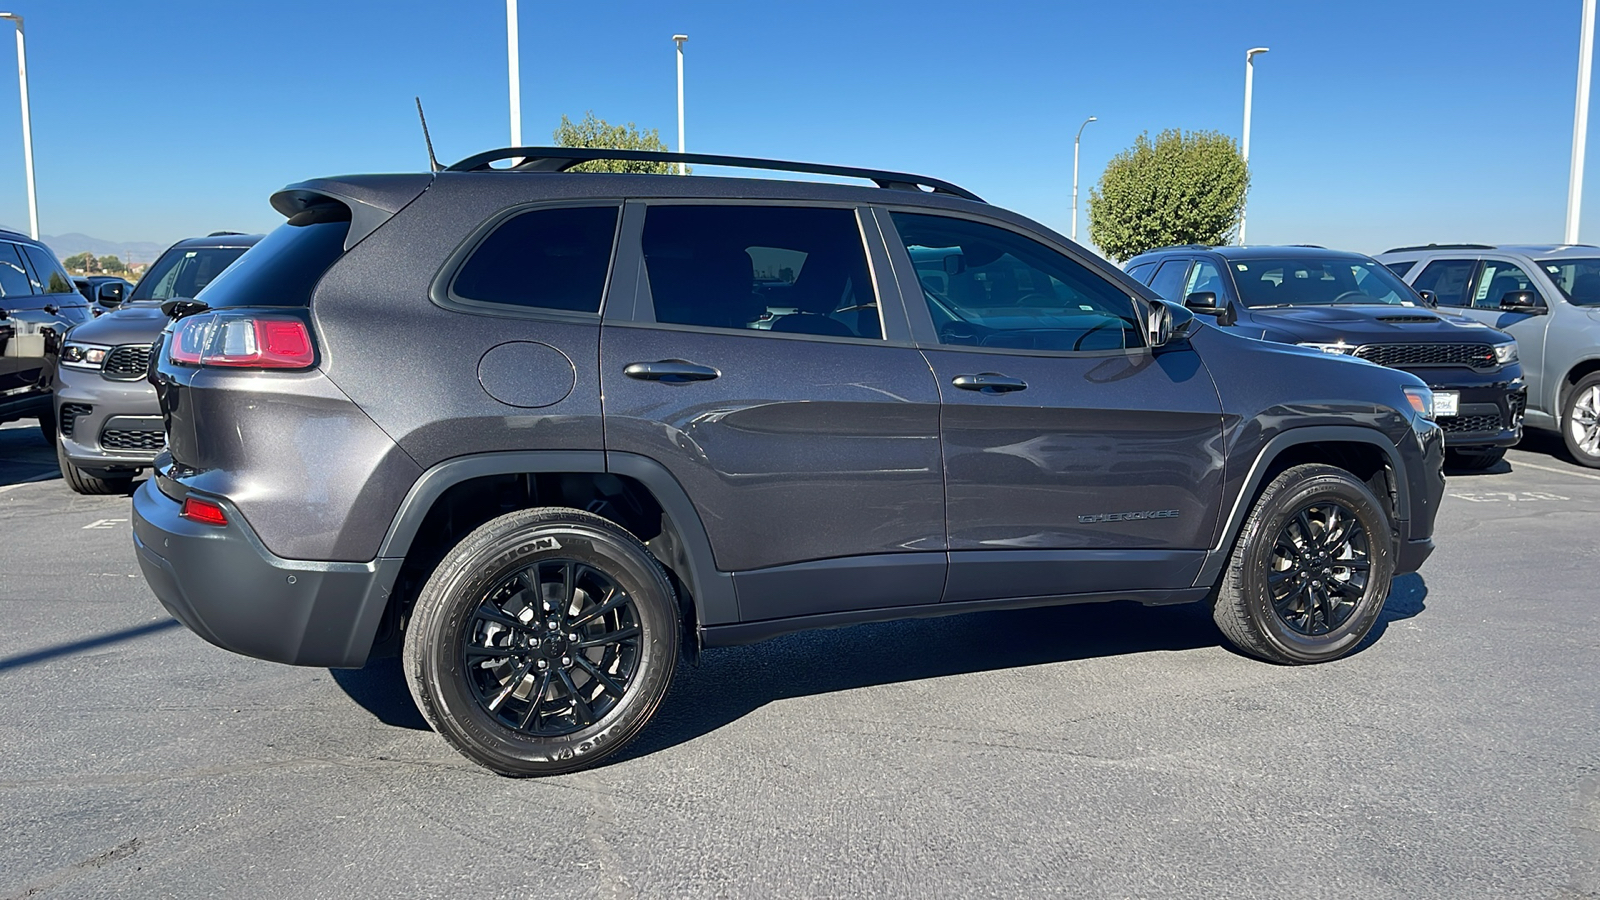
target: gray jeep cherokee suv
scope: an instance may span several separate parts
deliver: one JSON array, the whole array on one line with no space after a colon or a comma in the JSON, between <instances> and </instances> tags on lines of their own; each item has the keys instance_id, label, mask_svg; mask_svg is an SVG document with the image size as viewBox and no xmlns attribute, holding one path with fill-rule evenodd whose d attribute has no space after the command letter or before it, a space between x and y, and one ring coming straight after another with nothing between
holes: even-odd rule
<instances>
[{"instance_id":1,"label":"gray jeep cherokee suv","mask_svg":"<svg viewBox=\"0 0 1600 900\"><path fill-rule=\"evenodd\" d=\"M602 761L638 733L664 698L681 650L746 642L803 628L1083 601L1210 602L1223 633L1245 652L1282 663L1322 662L1352 651L1375 623L1395 574L1415 571L1427 556L1442 487L1443 442L1422 380L1362 361L1239 337L1196 320L1061 236L947 183L906 174L692 154L517 147L475 156L437 174L351 176L296 183L272 197L287 219L190 303L175 303L153 368L170 448L134 499L136 553L152 589L171 613L207 640L237 652L300 665L351 667L398 649L414 699L434 728L469 759L511 776L567 771ZM565 173L595 158L647 159L863 176L879 187L736 178Z\"/></svg>"},{"instance_id":2,"label":"gray jeep cherokee suv","mask_svg":"<svg viewBox=\"0 0 1600 900\"><path fill-rule=\"evenodd\" d=\"M1589 245L1532 245L1432 244L1421 247L1397 248L1376 257L1417 289L1433 293L1440 310L1449 310L1510 333L1517 340L1527 387L1526 426L1560 433L1574 459L1585 466L1600 467L1600 247Z\"/></svg>"}]
</instances>

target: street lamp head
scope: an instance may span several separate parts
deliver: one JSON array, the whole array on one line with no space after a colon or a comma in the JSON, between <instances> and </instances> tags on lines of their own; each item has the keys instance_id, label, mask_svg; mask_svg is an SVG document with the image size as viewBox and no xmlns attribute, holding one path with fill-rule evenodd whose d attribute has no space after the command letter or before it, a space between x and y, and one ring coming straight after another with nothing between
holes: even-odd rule
<instances>
[{"instance_id":1,"label":"street lamp head","mask_svg":"<svg viewBox=\"0 0 1600 900\"><path fill-rule=\"evenodd\" d=\"M1247 50L1247 61L1251 60L1255 55L1269 52L1269 48L1263 47L1258 47Z\"/></svg>"},{"instance_id":2,"label":"street lamp head","mask_svg":"<svg viewBox=\"0 0 1600 900\"><path fill-rule=\"evenodd\" d=\"M1095 116L1091 116L1087 118L1086 122L1092 122L1097 121L1097 117Z\"/></svg>"},{"instance_id":3,"label":"street lamp head","mask_svg":"<svg viewBox=\"0 0 1600 900\"><path fill-rule=\"evenodd\" d=\"M688 40L688 35L684 34L675 34L672 39L676 43L680 45Z\"/></svg>"}]
</instances>

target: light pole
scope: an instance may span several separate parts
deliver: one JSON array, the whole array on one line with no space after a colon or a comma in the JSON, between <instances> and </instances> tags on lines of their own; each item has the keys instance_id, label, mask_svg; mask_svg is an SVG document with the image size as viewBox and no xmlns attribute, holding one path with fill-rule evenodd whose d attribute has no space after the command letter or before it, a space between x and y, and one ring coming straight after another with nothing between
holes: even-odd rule
<instances>
[{"instance_id":1,"label":"light pole","mask_svg":"<svg viewBox=\"0 0 1600 900\"><path fill-rule=\"evenodd\" d=\"M1269 52L1269 48L1259 47L1247 50L1244 104L1244 112L1242 142L1242 156L1248 170L1253 80L1253 57L1258 54ZM1245 242L1246 216L1245 204L1241 203L1238 241L1242 246Z\"/></svg>"},{"instance_id":2,"label":"light pole","mask_svg":"<svg viewBox=\"0 0 1600 900\"><path fill-rule=\"evenodd\" d=\"M1571 164L1569 179L1569 191L1564 243L1575 245L1578 241L1589 100L1596 6L1595 0L1585 0L1582 15L1578 80Z\"/></svg>"},{"instance_id":3,"label":"light pole","mask_svg":"<svg viewBox=\"0 0 1600 900\"><path fill-rule=\"evenodd\" d=\"M508 47L509 98L511 143L511 147L521 147L520 71L518 25L518 0L506 0Z\"/></svg>"},{"instance_id":4,"label":"light pole","mask_svg":"<svg viewBox=\"0 0 1600 900\"><path fill-rule=\"evenodd\" d=\"M678 151L681 154L685 152L684 85L684 66L683 45L688 39L687 34L676 34L672 37L676 47ZM678 165L678 174L686 175L686 165L680 161Z\"/></svg>"},{"instance_id":5,"label":"light pole","mask_svg":"<svg viewBox=\"0 0 1600 900\"><path fill-rule=\"evenodd\" d=\"M1071 232L1072 241L1077 241L1078 221L1079 169L1079 144L1083 130L1089 123L1097 121L1097 117L1091 115L1081 124L1074 141L1073 186L1073 218Z\"/></svg>"},{"instance_id":6,"label":"light pole","mask_svg":"<svg viewBox=\"0 0 1600 900\"><path fill-rule=\"evenodd\" d=\"M16 33L23 143L31 233L32 239L39 240L39 231L31 130L31 119L27 76L23 16L3 11L0 18L14 21Z\"/></svg>"}]
</instances>

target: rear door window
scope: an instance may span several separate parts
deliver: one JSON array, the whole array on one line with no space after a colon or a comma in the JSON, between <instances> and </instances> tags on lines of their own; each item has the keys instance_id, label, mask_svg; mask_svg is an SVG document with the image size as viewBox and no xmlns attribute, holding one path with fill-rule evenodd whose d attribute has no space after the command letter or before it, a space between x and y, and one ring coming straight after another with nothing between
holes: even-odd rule
<instances>
[{"instance_id":1,"label":"rear door window","mask_svg":"<svg viewBox=\"0 0 1600 900\"><path fill-rule=\"evenodd\" d=\"M593 207L559 207L530 210L505 220L475 248L454 279L450 292L452 299L473 303L578 313L599 313L610 266L620 207L609 205Z\"/></svg>"},{"instance_id":2,"label":"rear door window","mask_svg":"<svg viewBox=\"0 0 1600 900\"><path fill-rule=\"evenodd\" d=\"M655 319L657 323L847 338L882 339L878 303L855 210L840 208L685 205L655 205L647 209L642 242Z\"/></svg>"},{"instance_id":3,"label":"rear door window","mask_svg":"<svg viewBox=\"0 0 1600 900\"><path fill-rule=\"evenodd\" d=\"M1418 291L1427 290L1433 292L1440 306L1462 307L1470 306L1467 290L1478 264L1476 260L1436 260L1428 264L1411 285Z\"/></svg>"},{"instance_id":4,"label":"rear door window","mask_svg":"<svg viewBox=\"0 0 1600 900\"><path fill-rule=\"evenodd\" d=\"M51 252L40 247L21 244L21 248L31 263L36 274L36 283L39 284L38 292L48 294L77 294L71 278L56 260Z\"/></svg>"},{"instance_id":5,"label":"rear door window","mask_svg":"<svg viewBox=\"0 0 1600 900\"><path fill-rule=\"evenodd\" d=\"M1149 286L1156 294L1169 301L1182 303L1184 299L1181 293L1190 264L1190 259L1173 259L1163 262Z\"/></svg>"}]
</instances>

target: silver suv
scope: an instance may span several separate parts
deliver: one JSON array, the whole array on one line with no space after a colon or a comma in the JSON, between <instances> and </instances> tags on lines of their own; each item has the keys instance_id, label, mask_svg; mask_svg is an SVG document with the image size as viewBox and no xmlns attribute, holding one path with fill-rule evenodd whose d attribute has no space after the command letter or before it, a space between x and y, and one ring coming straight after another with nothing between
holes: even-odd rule
<instances>
[{"instance_id":1,"label":"silver suv","mask_svg":"<svg viewBox=\"0 0 1600 900\"><path fill-rule=\"evenodd\" d=\"M1561 433L1573 458L1587 466L1600 468L1600 248L1593 245L1528 245L1432 244L1394 249L1376 257L1418 290L1430 293L1440 308L1447 308L1512 334L1517 340L1528 391L1527 426Z\"/></svg>"}]
</instances>

